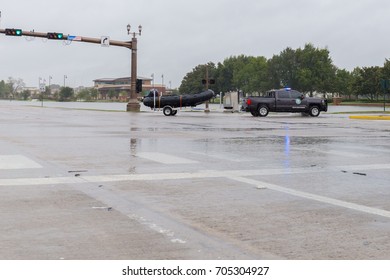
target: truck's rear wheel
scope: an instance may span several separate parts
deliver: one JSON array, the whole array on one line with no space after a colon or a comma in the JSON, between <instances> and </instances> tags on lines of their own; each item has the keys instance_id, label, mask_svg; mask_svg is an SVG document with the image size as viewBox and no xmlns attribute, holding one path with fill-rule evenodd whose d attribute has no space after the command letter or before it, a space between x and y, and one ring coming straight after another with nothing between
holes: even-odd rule
<instances>
[{"instance_id":1,"label":"truck's rear wheel","mask_svg":"<svg viewBox=\"0 0 390 280\"><path fill-rule=\"evenodd\" d=\"M260 117L266 117L268 115L269 111L268 107L265 105L260 105L258 108L258 113Z\"/></svg>"},{"instance_id":2,"label":"truck's rear wheel","mask_svg":"<svg viewBox=\"0 0 390 280\"><path fill-rule=\"evenodd\" d=\"M252 116L257 117L259 116L259 114L257 110L256 111L252 111L251 109L250 114L251 112Z\"/></svg>"},{"instance_id":3,"label":"truck's rear wheel","mask_svg":"<svg viewBox=\"0 0 390 280\"><path fill-rule=\"evenodd\" d=\"M314 106L310 107L310 108L309 112L312 117L318 117L320 113L320 112L319 108L317 106Z\"/></svg>"}]
</instances>

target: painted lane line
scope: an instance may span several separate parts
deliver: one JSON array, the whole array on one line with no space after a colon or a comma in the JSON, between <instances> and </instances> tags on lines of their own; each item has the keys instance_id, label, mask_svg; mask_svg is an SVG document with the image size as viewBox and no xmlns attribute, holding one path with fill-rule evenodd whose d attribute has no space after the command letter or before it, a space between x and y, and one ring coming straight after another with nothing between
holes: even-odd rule
<instances>
[{"instance_id":1,"label":"painted lane line","mask_svg":"<svg viewBox=\"0 0 390 280\"><path fill-rule=\"evenodd\" d=\"M54 177L52 178L26 178L4 179L0 179L0 186L31 186L48 185L69 184L82 183L86 181L81 180L80 177Z\"/></svg>"},{"instance_id":2,"label":"painted lane line","mask_svg":"<svg viewBox=\"0 0 390 280\"><path fill-rule=\"evenodd\" d=\"M167 154L162 153L144 152L143 153L139 153L135 156L142 158L153 161L165 164L190 164L197 163L199 162L191 160L184 158L178 157Z\"/></svg>"},{"instance_id":3,"label":"painted lane line","mask_svg":"<svg viewBox=\"0 0 390 280\"><path fill-rule=\"evenodd\" d=\"M260 189L264 189L265 188L303 198L333 205L366 213L385 217L390 219L390 211L385 210L366 206L354 203L344 201L314 194L295 190L272 184L252 179L235 176L230 176L227 178L237 181L253 185Z\"/></svg>"},{"instance_id":4,"label":"painted lane line","mask_svg":"<svg viewBox=\"0 0 390 280\"><path fill-rule=\"evenodd\" d=\"M370 164L366 165L354 165L336 166L331 169L333 170L337 170L337 171L341 170L354 171L364 171L371 170L386 169L390 169L390 164Z\"/></svg>"},{"instance_id":5,"label":"painted lane line","mask_svg":"<svg viewBox=\"0 0 390 280\"><path fill-rule=\"evenodd\" d=\"M42 168L42 166L34 161L22 155L0 155L0 170L24 169L27 169Z\"/></svg>"},{"instance_id":6,"label":"painted lane line","mask_svg":"<svg viewBox=\"0 0 390 280\"><path fill-rule=\"evenodd\" d=\"M349 152L338 150L328 150L330 151L323 150L304 148L292 148L293 151L307 151L315 153L320 153L324 154L335 155L343 157L358 158L365 157L369 156L366 154L357 153L353 152Z\"/></svg>"},{"instance_id":7,"label":"painted lane line","mask_svg":"<svg viewBox=\"0 0 390 280\"><path fill-rule=\"evenodd\" d=\"M191 179L202 179L213 178L236 177L261 176L287 174L293 174L312 173L340 171L340 170L349 171L360 171L390 169L390 164L374 164L372 165L359 165L337 166L323 168L319 167L286 168L251 170L229 170L231 171L222 170L218 171L210 170L199 172L164 173L150 174L108 175L69 177L37 178L26 178L0 179L0 186L8 186L31 185L29 186L44 185L71 184L90 183L114 182L131 181L153 181L168 180Z\"/></svg>"},{"instance_id":8,"label":"painted lane line","mask_svg":"<svg viewBox=\"0 0 390 280\"><path fill-rule=\"evenodd\" d=\"M192 154L200 155L204 157L208 157L213 158L218 160L236 162L250 162L257 161L260 159L256 158L252 158L248 157L243 158L237 155L232 154L228 155L223 154L211 153L207 153L191 151Z\"/></svg>"}]
</instances>

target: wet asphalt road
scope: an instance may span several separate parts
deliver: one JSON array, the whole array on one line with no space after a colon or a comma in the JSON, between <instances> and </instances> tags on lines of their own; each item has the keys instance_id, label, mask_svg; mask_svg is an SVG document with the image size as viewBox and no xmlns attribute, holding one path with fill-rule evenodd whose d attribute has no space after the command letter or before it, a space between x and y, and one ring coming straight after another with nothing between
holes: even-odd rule
<instances>
[{"instance_id":1,"label":"wet asphalt road","mask_svg":"<svg viewBox=\"0 0 390 280\"><path fill-rule=\"evenodd\" d=\"M164 117L161 112L143 112L139 113L91 111L12 105L2 102L0 108L0 259L390 259L390 121L350 120L347 115L322 114L317 119L293 114L271 114L265 118L255 118L248 114L180 112L174 117Z\"/></svg>"}]
</instances>

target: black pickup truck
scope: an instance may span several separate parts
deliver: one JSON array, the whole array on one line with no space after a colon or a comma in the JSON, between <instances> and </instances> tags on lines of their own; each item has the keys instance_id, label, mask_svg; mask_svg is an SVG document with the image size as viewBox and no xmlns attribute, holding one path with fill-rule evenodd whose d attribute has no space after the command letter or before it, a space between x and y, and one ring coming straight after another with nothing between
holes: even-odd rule
<instances>
[{"instance_id":1,"label":"black pickup truck","mask_svg":"<svg viewBox=\"0 0 390 280\"><path fill-rule=\"evenodd\" d=\"M265 95L261 97L256 97L252 96L247 98L243 107L244 111L251 112L251 114L256 117L258 116L263 117L267 116L269 112L299 112L304 114L308 114L314 117L318 117L321 111L327 111L328 104L326 99L318 98L306 97L301 93L295 90L292 90L288 88L288 89L273 90L267 91Z\"/></svg>"}]
</instances>

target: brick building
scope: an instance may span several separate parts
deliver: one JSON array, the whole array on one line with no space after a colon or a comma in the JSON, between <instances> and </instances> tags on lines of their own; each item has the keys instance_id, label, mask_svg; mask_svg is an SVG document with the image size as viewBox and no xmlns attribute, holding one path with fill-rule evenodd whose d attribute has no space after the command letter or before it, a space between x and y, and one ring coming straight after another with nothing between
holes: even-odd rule
<instances>
[{"instance_id":1,"label":"brick building","mask_svg":"<svg viewBox=\"0 0 390 280\"><path fill-rule=\"evenodd\" d=\"M130 94L131 82L131 77L124 77L122 78L106 78L98 79L94 80L94 87L98 90L99 94L99 99L117 99L125 101ZM165 85L157 84L152 85L152 79L144 77L136 77L142 81L142 93L139 93L139 97L143 96L145 92L149 92L153 88L157 89L162 95L166 94L166 89Z\"/></svg>"}]
</instances>

